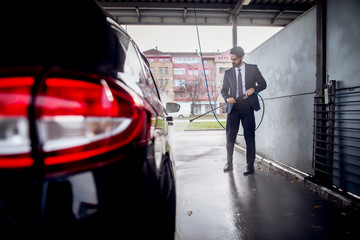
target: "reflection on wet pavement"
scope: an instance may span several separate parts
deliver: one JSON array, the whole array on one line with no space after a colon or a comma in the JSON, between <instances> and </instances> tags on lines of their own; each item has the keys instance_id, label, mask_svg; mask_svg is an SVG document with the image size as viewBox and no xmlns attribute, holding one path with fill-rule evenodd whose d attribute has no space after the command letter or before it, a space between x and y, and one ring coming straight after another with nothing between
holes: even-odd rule
<instances>
[{"instance_id":1,"label":"reflection on wet pavement","mask_svg":"<svg viewBox=\"0 0 360 240\"><path fill-rule=\"evenodd\" d=\"M350 239L355 236L355 221L343 215L340 211L318 196L296 183L290 182L283 177L271 173L263 166L256 166L256 171L254 175L246 176L242 174L245 168L245 157L239 152L234 152L234 171L227 173L223 173L223 168L226 162L225 137L225 131L174 131L173 136L174 156L177 175L177 231L176 238L181 240L196 239L280 239Z\"/></svg>"}]
</instances>

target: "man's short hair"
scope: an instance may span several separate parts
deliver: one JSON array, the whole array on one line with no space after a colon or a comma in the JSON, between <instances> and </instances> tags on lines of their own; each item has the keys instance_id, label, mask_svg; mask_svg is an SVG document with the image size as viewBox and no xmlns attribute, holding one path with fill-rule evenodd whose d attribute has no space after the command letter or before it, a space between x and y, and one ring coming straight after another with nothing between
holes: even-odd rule
<instances>
[{"instance_id":1,"label":"man's short hair","mask_svg":"<svg viewBox=\"0 0 360 240\"><path fill-rule=\"evenodd\" d=\"M244 51L242 47L238 46L237 47L233 47L230 51L230 54L234 54L239 58L243 57L244 55Z\"/></svg>"}]
</instances>

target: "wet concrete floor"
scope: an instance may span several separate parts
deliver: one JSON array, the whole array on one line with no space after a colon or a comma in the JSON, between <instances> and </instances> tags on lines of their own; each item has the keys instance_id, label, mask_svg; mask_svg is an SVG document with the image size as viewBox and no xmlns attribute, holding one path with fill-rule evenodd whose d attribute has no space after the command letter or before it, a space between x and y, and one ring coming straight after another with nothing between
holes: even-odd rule
<instances>
[{"instance_id":1,"label":"wet concrete floor","mask_svg":"<svg viewBox=\"0 0 360 240\"><path fill-rule=\"evenodd\" d=\"M243 176L243 172L245 168L245 156L238 152L234 151L234 170L229 173L223 173L223 168L226 162L225 137L225 131L172 131L173 151L177 174L177 223L176 240L241 239L245 240L280 239L359 239L359 218L335 207L299 184L289 181L284 177L271 173L263 166L257 164L255 175Z\"/></svg>"}]
</instances>

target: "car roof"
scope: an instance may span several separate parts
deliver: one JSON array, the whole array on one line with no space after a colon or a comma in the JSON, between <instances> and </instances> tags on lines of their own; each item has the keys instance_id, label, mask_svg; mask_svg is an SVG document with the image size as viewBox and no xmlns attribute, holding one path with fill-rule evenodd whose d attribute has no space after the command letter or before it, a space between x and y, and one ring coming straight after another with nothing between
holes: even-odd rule
<instances>
[{"instance_id":1,"label":"car roof","mask_svg":"<svg viewBox=\"0 0 360 240\"><path fill-rule=\"evenodd\" d=\"M3 11L6 9L7 14L0 14L0 27L1 31L0 44L0 67L15 66L27 66L32 65L57 66L65 68L106 74L119 72L123 72L123 67L125 55L124 51L117 39L116 31L106 19L110 17L95 1L28 1L21 3L14 1L6 1L2 6Z\"/></svg>"}]
</instances>

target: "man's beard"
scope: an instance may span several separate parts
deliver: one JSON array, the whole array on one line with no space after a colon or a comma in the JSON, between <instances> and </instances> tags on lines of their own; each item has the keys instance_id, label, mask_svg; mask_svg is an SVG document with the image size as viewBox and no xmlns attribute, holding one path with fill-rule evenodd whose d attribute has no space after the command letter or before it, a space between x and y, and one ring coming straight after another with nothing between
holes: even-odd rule
<instances>
[{"instance_id":1,"label":"man's beard","mask_svg":"<svg viewBox=\"0 0 360 240\"><path fill-rule=\"evenodd\" d=\"M233 67L240 67L242 63L242 61L240 61L239 64L235 64L234 62Z\"/></svg>"}]
</instances>

